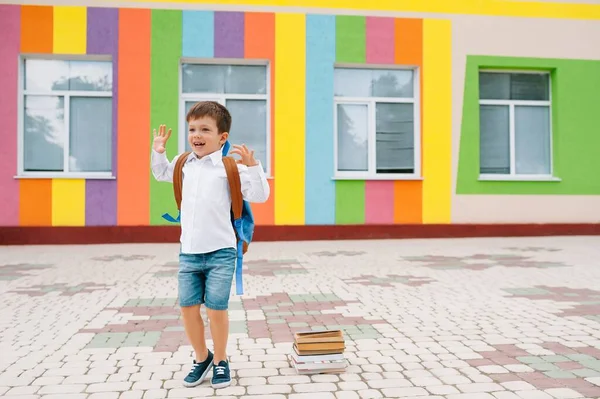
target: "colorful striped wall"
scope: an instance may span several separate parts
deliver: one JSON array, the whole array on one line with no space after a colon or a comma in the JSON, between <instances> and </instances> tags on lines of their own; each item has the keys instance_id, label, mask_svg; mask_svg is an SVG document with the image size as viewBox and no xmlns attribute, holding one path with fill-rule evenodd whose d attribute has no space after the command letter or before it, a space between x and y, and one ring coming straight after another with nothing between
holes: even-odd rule
<instances>
[{"instance_id":1,"label":"colorful striped wall","mask_svg":"<svg viewBox=\"0 0 600 399\"><path fill-rule=\"evenodd\" d=\"M181 58L249 58L269 60L271 72L271 197L267 203L253 205L258 225L437 223L450 223L451 204L451 24L448 20L266 13L94 8L58 6L20 6L0 5L0 35L7 43L0 46L0 58L11 61L0 63L0 84L8 95L0 97L0 119L7 122L6 155L0 156L0 196L4 205L0 211L0 225L47 226L76 225L154 225L167 223L160 215L175 212L171 185L157 182L151 177L149 156L151 128L164 123L174 130L166 150L171 158L176 154L178 141L179 67ZM15 179L17 160L17 138L18 58L20 53L77 54L107 54L112 56L114 69L113 180L53 179ZM422 150L423 181L363 181L333 180L333 64L337 63L407 65L420 67Z\"/></svg>"}]
</instances>

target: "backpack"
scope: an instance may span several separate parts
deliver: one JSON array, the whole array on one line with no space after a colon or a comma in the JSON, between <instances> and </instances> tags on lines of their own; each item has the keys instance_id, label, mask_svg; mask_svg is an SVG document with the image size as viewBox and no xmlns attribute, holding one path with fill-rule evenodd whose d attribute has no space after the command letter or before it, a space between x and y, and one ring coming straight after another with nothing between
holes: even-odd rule
<instances>
[{"instance_id":1,"label":"backpack","mask_svg":"<svg viewBox=\"0 0 600 399\"><path fill-rule=\"evenodd\" d=\"M234 158L226 156L230 146L227 141L223 148L223 160L229 184L232 203L231 212L231 220L236 236L237 245L236 252L236 295L243 295L243 289L242 272L243 266L243 255L246 253L253 236L255 224L251 208L249 203L242 198L241 185L237 164ZM183 168L184 164L191 152L191 150L182 154L177 160L174 168L173 181L173 186L175 199L179 213L176 220L169 215L164 213L163 218L172 222L179 222L180 218L182 194L183 174Z\"/></svg>"}]
</instances>

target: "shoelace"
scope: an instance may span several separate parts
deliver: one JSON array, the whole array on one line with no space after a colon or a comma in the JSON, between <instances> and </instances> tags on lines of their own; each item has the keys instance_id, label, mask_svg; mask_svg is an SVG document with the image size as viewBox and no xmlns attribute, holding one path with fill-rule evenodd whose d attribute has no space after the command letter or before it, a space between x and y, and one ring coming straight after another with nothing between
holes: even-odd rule
<instances>
[{"instance_id":1,"label":"shoelace","mask_svg":"<svg viewBox=\"0 0 600 399\"><path fill-rule=\"evenodd\" d=\"M222 366L216 366L215 369L215 373L218 375L224 375L225 373L226 368Z\"/></svg>"},{"instance_id":2,"label":"shoelace","mask_svg":"<svg viewBox=\"0 0 600 399\"><path fill-rule=\"evenodd\" d=\"M194 373L197 368L200 364L199 363L195 363L192 367L192 370L191 368L190 373Z\"/></svg>"}]
</instances>

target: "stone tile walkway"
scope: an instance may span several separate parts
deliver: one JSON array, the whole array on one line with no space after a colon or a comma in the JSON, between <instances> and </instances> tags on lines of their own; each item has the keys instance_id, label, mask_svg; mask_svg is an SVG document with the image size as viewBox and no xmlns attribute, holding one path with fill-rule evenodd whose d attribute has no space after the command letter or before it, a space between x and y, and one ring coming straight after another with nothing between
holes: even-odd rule
<instances>
[{"instance_id":1,"label":"stone tile walkway","mask_svg":"<svg viewBox=\"0 0 600 399\"><path fill-rule=\"evenodd\" d=\"M176 303L177 245L143 245L0 247L0 398L196 398L213 396L243 398L357 398L536 399L600 398L600 237L544 238L325 242L291 243L253 243L246 257L245 296L232 298L229 355L234 377L233 386L215 392L207 382L193 389L182 388L181 380L191 366L191 348L187 345ZM294 331L337 327L345 332L350 366L343 375L297 376L288 359Z\"/></svg>"}]
</instances>

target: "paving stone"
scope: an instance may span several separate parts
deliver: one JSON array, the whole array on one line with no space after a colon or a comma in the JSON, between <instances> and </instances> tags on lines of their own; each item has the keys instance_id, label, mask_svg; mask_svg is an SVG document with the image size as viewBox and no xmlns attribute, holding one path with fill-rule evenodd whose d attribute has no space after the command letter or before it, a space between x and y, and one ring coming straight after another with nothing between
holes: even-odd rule
<instances>
[{"instance_id":1,"label":"paving stone","mask_svg":"<svg viewBox=\"0 0 600 399\"><path fill-rule=\"evenodd\" d=\"M151 389L144 392L144 394L143 399L159 399L166 398L168 393L169 392L165 389Z\"/></svg>"},{"instance_id":2,"label":"paving stone","mask_svg":"<svg viewBox=\"0 0 600 399\"><path fill-rule=\"evenodd\" d=\"M98 392L124 391L129 390L133 384L129 382L113 382L111 383L103 383L93 384L89 385L86 391L91 393Z\"/></svg>"},{"instance_id":3,"label":"paving stone","mask_svg":"<svg viewBox=\"0 0 600 399\"><path fill-rule=\"evenodd\" d=\"M143 395L144 395L144 391L140 390L132 390L134 391L129 391L123 392L120 394L119 399L142 399Z\"/></svg>"},{"instance_id":4,"label":"paving stone","mask_svg":"<svg viewBox=\"0 0 600 399\"><path fill-rule=\"evenodd\" d=\"M247 387L247 392L249 395L272 394L276 394L280 393L284 394L288 394L292 392L292 389L290 385L284 385L281 384L277 385L252 386Z\"/></svg>"},{"instance_id":5,"label":"paving stone","mask_svg":"<svg viewBox=\"0 0 600 399\"><path fill-rule=\"evenodd\" d=\"M584 396L581 394L571 389L565 388L553 388L545 390L546 393L550 394L553 398L562 399L570 399L581 398Z\"/></svg>"},{"instance_id":6,"label":"paving stone","mask_svg":"<svg viewBox=\"0 0 600 399\"><path fill-rule=\"evenodd\" d=\"M493 397L497 399L521 399L516 393L512 392L503 391L501 392L496 392L492 393Z\"/></svg>"},{"instance_id":7,"label":"paving stone","mask_svg":"<svg viewBox=\"0 0 600 399\"><path fill-rule=\"evenodd\" d=\"M290 399L314 399L316 394L319 398L326 399L335 399L335 395L333 393L327 392L319 392L317 393L308 393L292 394L287 397Z\"/></svg>"},{"instance_id":8,"label":"paving stone","mask_svg":"<svg viewBox=\"0 0 600 399\"><path fill-rule=\"evenodd\" d=\"M542 391L519 391L521 392L517 392L517 394L520 398L525 399L553 399L551 395Z\"/></svg>"},{"instance_id":9,"label":"paving stone","mask_svg":"<svg viewBox=\"0 0 600 399\"><path fill-rule=\"evenodd\" d=\"M382 393L387 397L398 397L396 398L414 397L428 395L428 392L424 388L416 387L407 387L403 388L386 388L382 389Z\"/></svg>"},{"instance_id":10,"label":"paving stone","mask_svg":"<svg viewBox=\"0 0 600 399\"><path fill-rule=\"evenodd\" d=\"M235 383L226 390L213 391L208 382L194 389L184 389L180 383L191 365L192 349L185 336L176 297L177 245L151 246L124 245L59 247L44 247L44 262L52 266L35 269L36 278L3 281L10 294L2 298L3 319L11 323L1 324L0 395L46 396L94 398L184 397L208 394L223 397L334 397L338 398L391 397L510 399L528 397L600 397L600 334L596 327L600 319L600 269L584 266L589 255L600 257L600 239L593 237L564 238L503 238L468 240L335 242L319 243L257 243L247 261L249 293L241 297L233 296L230 305L230 336L228 350ZM298 376L289 359L294 332L303 329L319 330L339 327L344 333L349 364L345 374ZM36 252L27 247L17 253L0 248L0 257L18 265L35 264ZM15 290L43 293L44 302L22 302L23 295ZM11 275L26 273L26 265L10 270ZM564 280L565 270L572 276L567 287ZM102 268L85 266L102 262ZM432 283L437 290L432 301ZM544 275L531 272L544 269Z\"/></svg>"}]
</instances>

